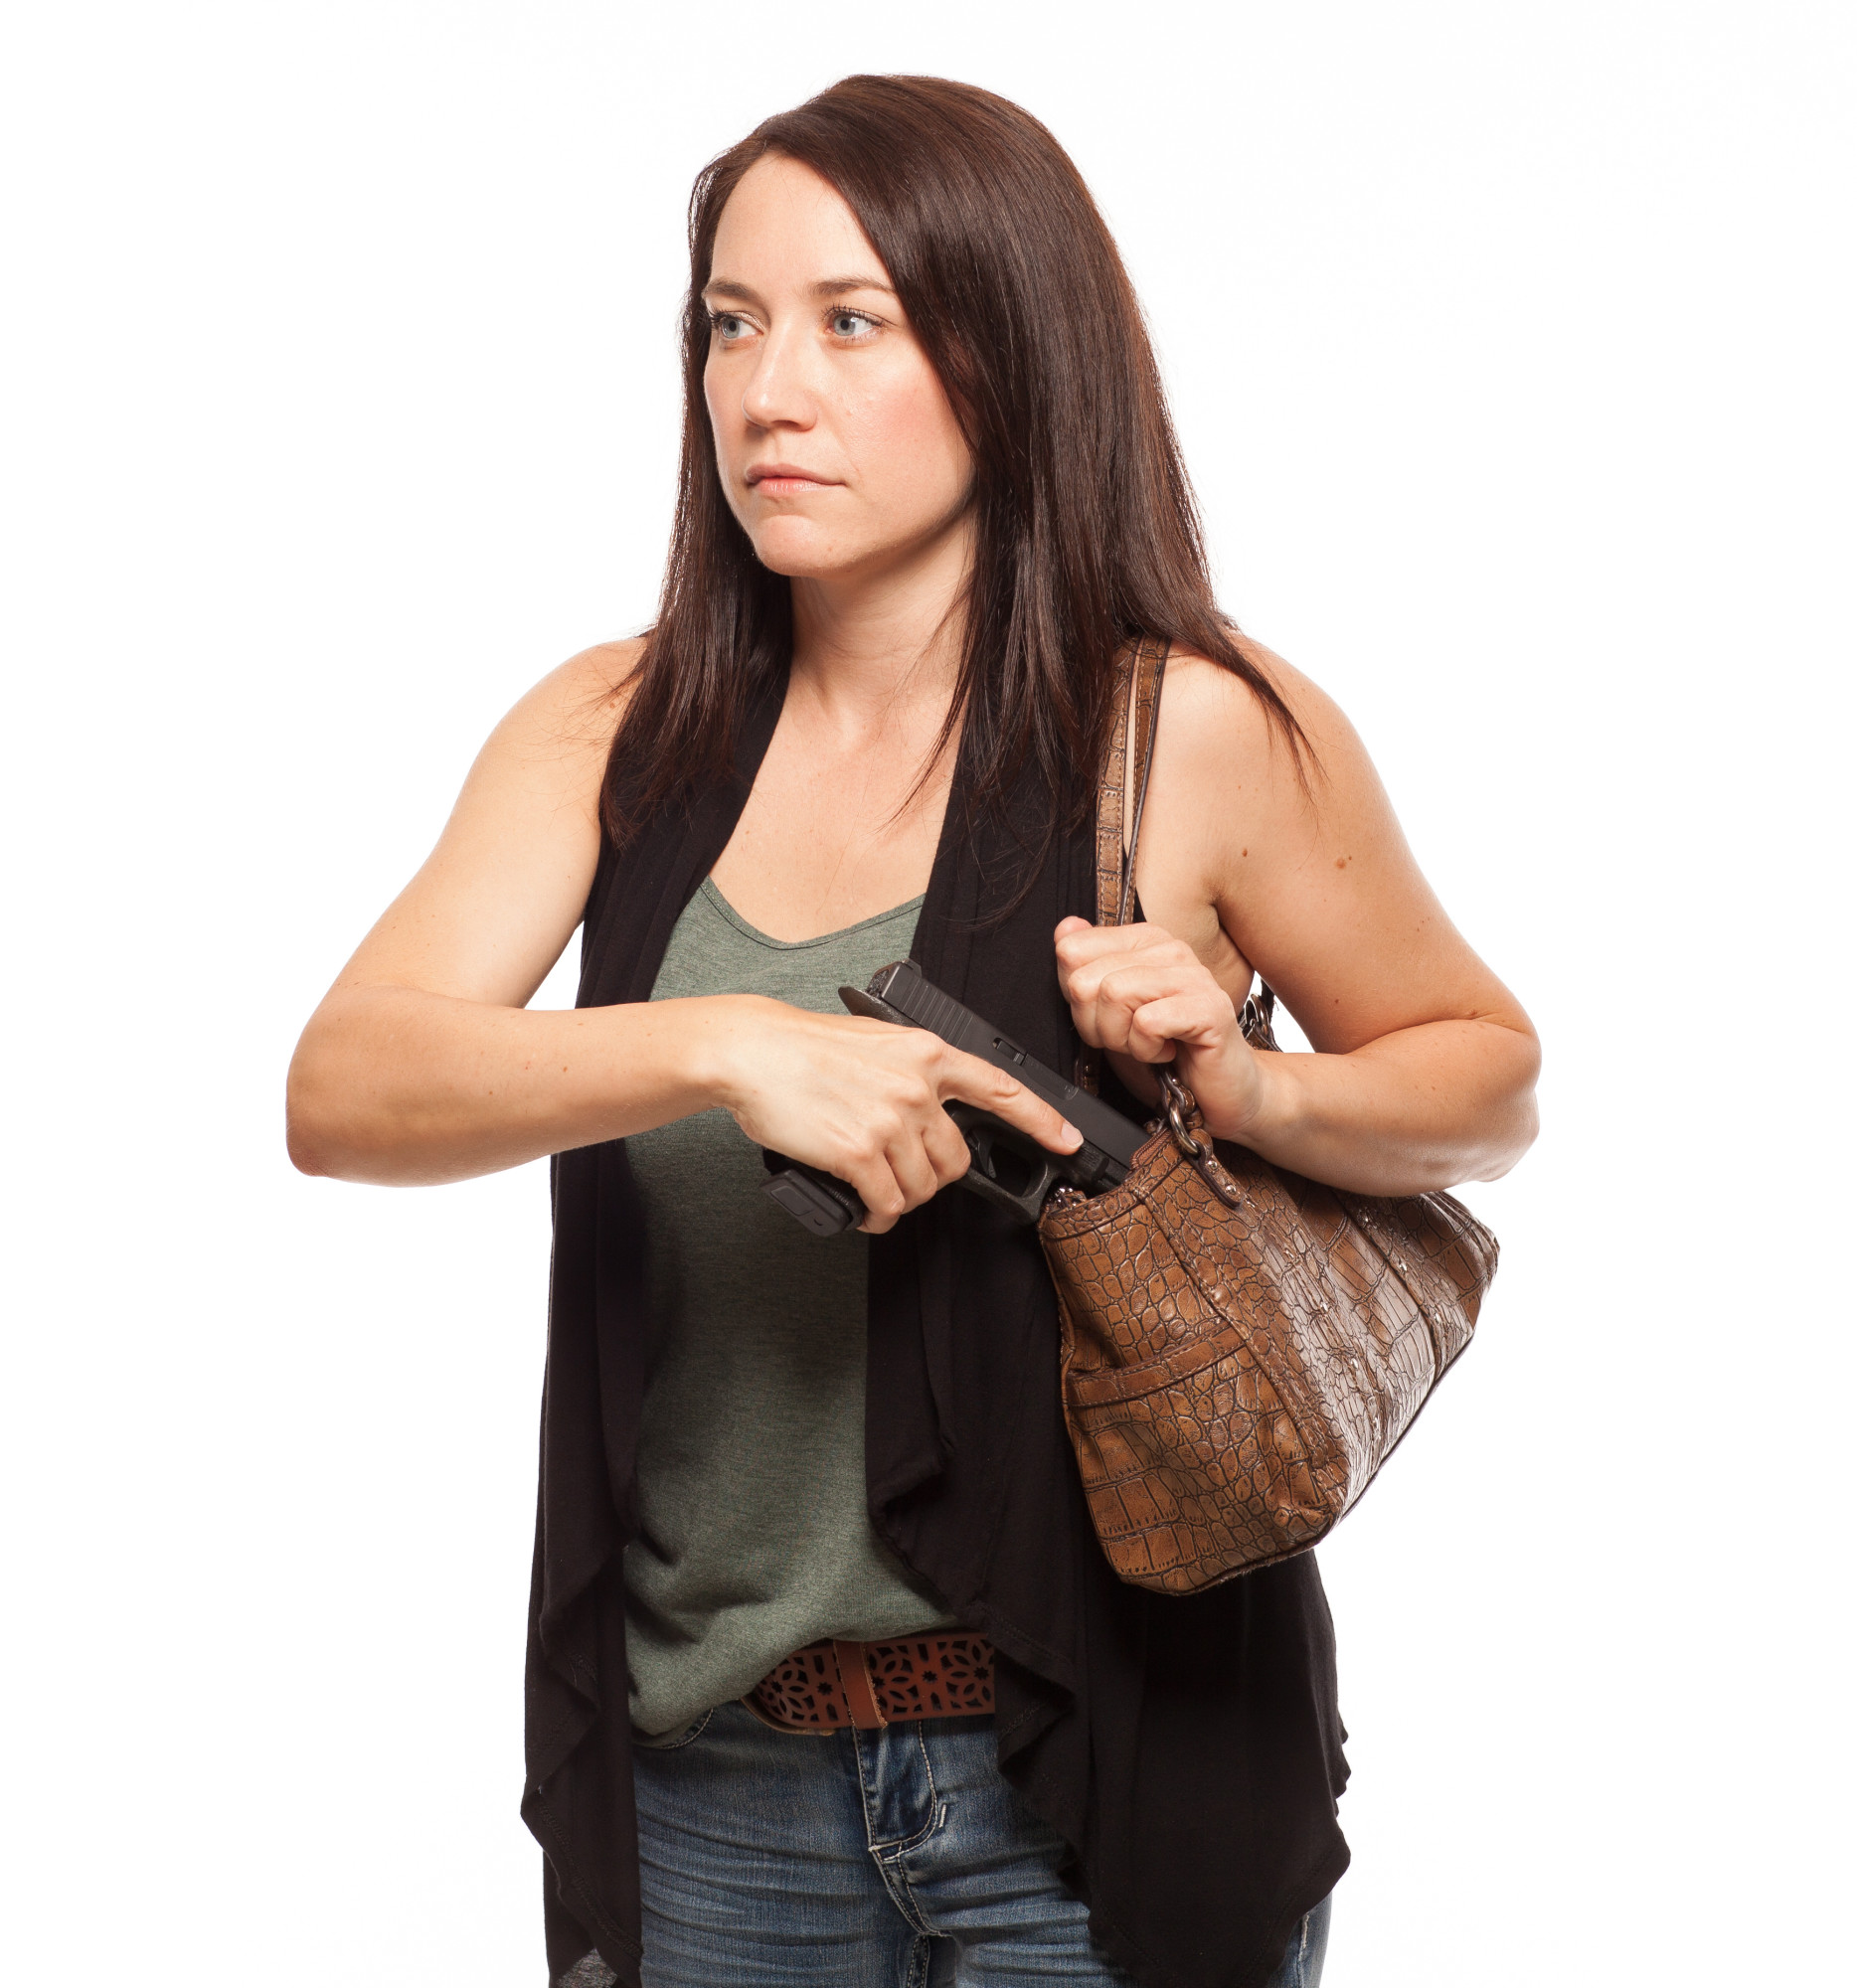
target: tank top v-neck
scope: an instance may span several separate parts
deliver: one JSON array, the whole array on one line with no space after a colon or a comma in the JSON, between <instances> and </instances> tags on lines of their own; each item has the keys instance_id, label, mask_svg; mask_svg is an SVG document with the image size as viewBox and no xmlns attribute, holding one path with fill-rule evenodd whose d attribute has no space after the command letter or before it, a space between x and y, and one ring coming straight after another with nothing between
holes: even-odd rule
<instances>
[{"instance_id":1,"label":"tank top v-neck","mask_svg":"<svg viewBox=\"0 0 1857 1988\"><path fill-rule=\"evenodd\" d=\"M724 1109L712 1109L627 1139L627 1155L644 1204L652 1351L642 1404L637 1465L639 1529L623 1560L632 1723L642 1734L664 1736L747 1691L790 1652L823 1635L876 1640L953 1626L953 1618L877 1538L868 1513L864 1456L868 1240L860 1235L814 1238L765 1195L762 1157ZM881 965L909 954L922 899L811 941L781 942L748 924L707 879L676 921L651 999L753 992L807 1010L840 1014L839 985L863 985Z\"/></svg>"}]
</instances>

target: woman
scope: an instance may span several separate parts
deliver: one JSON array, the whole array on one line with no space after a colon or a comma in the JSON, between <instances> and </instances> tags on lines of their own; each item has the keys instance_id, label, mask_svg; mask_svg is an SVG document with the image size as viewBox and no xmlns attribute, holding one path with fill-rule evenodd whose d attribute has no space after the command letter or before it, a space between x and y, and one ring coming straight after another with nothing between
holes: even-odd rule
<instances>
[{"instance_id":1,"label":"woman","mask_svg":"<svg viewBox=\"0 0 1857 1988\"><path fill-rule=\"evenodd\" d=\"M1537 1046L1522 1010L1454 932L1414 866L1363 749L1330 702L1218 614L1138 307L1089 193L1043 126L985 91L930 80L854 78L766 124L705 171L693 197L682 487L661 613L645 639L590 649L531 691L490 738L432 857L362 946L308 1026L290 1077L290 1151L304 1170L370 1181L446 1181L555 1154L556 1246L530 1661L528 1818L545 1848L552 1975L579 1983L1118 1981L1229 1988L1317 1978L1330 1889L1347 1863L1334 1812L1344 1778L1328 1617L1311 1556L1180 1600L1117 1583L1093 1537L1059 1410L1055 1302L1033 1239L954 1184L970 1157L943 1105L980 1104L1058 1152L1078 1135L1027 1089L928 1035L844 1014L834 990L904 955L1054 1068L1098 1045L1127 1111L1155 1093L1145 1066L1173 1060L1217 1130L1307 1176L1379 1194L1501 1174L1531 1141ZM1172 644L1136 877L1143 922L1093 926L1091 799L1115 711L1118 659L1136 634ZM866 1238L809 1236L764 1195L760 1147L828 1171L857 1190ZM1313 1055L1259 1055L1234 1010L1260 970L1303 1023ZM583 923L581 1005L562 1015L523 1007Z\"/></svg>"}]
</instances>

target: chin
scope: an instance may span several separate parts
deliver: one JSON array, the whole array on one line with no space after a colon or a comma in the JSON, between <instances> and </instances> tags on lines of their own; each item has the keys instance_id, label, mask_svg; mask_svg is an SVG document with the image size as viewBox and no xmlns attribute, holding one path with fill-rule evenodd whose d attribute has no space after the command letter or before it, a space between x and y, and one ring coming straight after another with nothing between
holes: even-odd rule
<instances>
[{"instance_id":1,"label":"chin","mask_svg":"<svg viewBox=\"0 0 1857 1988\"><path fill-rule=\"evenodd\" d=\"M856 563L843 546L829 541L812 522L795 518L771 519L751 537L757 557L769 571L790 579L823 579L845 571Z\"/></svg>"}]
</instances>

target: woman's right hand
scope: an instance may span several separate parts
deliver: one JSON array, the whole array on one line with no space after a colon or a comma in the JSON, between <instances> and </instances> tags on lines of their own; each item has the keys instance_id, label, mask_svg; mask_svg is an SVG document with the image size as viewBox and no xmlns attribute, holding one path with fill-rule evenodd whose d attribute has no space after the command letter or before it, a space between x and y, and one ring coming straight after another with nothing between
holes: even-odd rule
<instances>
[{"instance_id":1,"label":"woman's right hand","mask_svg":"<svg viewBox=\"0 0 1857 1988\"><path fill-rule=\"evenodd\" d=\"M878 1235L967 1172L971 1158L962 1134L942 1106L957 1099L991 1112L1058 1153L1075 1151L1082 1134L1016 1078L921 1030L863 1018L818 1014L753 995L705 998L715 1076L707 1086L755 1143L824 1170L853 1186L869 1212L862 1231Z\"/></svg>"}]
</instances>

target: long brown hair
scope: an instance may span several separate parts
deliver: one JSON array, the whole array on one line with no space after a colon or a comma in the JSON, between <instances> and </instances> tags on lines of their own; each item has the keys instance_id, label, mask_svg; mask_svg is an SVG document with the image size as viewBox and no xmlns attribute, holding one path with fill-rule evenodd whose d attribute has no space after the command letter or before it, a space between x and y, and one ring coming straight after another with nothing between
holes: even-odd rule
<instances>
[{"instance_id":1,"label":"long brown hair","mask_svg":"<svg viewBox=\"0 0 1857 1988\"><path fill-rule=\"evenodd\" d=\"M601 797L607 828L621 844L647 817L728 766L744 710L791 658L789 582L760 565L727 502L716 465L702 383L712 332L704 296L722 208L750 167L770 152L802 162L839 191L881 257L917 337L947 391L974 459L975 546L961 662L947 727L961 726L962 774L972 806L998 812L1031 763L1045 799L1049 833L1086 815L1110 723L1115 655L1131 636L1148 635L1203 654L1247 681L1294 751L1300 731L1273 686L1244 654L1213 598L1194 498L1180 457L1143 317L1112 239L1074 164L1046 127L1010 101L974 86L931 78L855 76L763 123L697 176L689 209L690 284L683 319L685 398L680 486L659 615L647 638Z\"/></svg>"}]
</instances>

